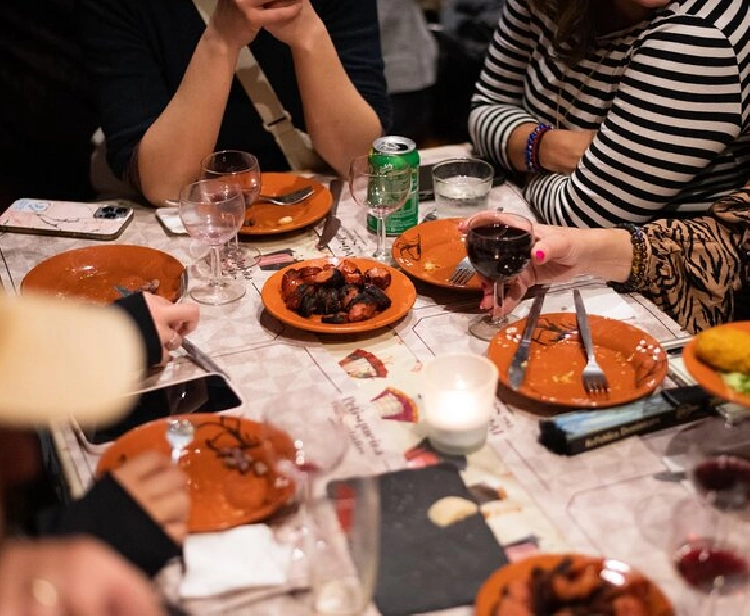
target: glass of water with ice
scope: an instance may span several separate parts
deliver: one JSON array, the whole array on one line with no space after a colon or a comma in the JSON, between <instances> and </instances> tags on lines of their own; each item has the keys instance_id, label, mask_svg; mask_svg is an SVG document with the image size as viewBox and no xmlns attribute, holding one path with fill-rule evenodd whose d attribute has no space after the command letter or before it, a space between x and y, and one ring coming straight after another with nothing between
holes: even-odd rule
<instances>
[{"instance_id":1,"label":"glass of water with ice","mask_svg":"<svg viewBox=\"0 0 750 616\"><path fill-rule=\"evenodd\" d=\"M464 218L488 208L489 193L492 186L494 171L493 166L484 160L469 158L444 160L434 165L432 172L437 213L440 218L460 217Z\"/></svg>"}]
</instances>

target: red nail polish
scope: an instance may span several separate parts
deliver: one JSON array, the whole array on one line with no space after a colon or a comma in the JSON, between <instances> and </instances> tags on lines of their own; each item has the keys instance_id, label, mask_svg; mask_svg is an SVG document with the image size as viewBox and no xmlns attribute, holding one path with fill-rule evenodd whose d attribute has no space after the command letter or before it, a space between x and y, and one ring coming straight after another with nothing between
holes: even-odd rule
<instances>
[{"instance_id":1,"label":"red nail polish","mask_svg":"<svg viewBox=\"0 0 750 616\"><path fill-rule=\"evenodd\" d=\"M545 255L544 251L538 249L535 253L535 257L537 261L541 263L542 262L544 261Z\"/></svg>"}]
</instances>

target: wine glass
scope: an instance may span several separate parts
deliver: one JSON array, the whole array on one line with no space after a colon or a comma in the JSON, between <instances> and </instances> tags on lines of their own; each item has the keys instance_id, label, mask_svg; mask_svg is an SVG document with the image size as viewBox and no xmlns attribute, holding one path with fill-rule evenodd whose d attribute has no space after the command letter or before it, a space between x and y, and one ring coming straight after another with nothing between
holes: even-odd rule
<instances>
[{"instance_id":1,"label":"wine glass","mask_svg":"<svg viewBox=\"0 0 750 616\"><path fill-rule=\"evenodd\" d=\"M254 156L246 152L237 150L224 150L215 152L204 158L201 164L201 178L208 179L221 179L231 184L237 184L244 196L246 209L244 220L247 216L250 207L258 198L261 188L261 174L258 159ZM227 266L230 273L238 269L249 271L259 261L260 253L256 248L241 249L236 233L223 247L221 263Z\"/></svg>"},{"instance_id":2,"label":"wine glass","mask_svg":"<svg viewBox=\"0 0 750 616\"><path fill-rule=\"evenodd\" d=\"M741 613L740 605L745 599L737 596L743 594L750 580L750 544L747 525L739 524L736 517L725 515L698 499L686 498L675 506L671 520L671 553L676 572L694 592L691 600L696 606L689 612L704 615Z\"/></svg>"},{"instance_id":3,"label":"wine glass","mask_svg":"<svg viewBox=\"0 0 750 616\"><path fill-rule=\"evenodd\" d=\"M218 179L204 179L192 183L183 188L180 194L179 214L185 228L190 235L210 247L211 275L208 285L195 287L190 291L192 298L201 303L216 305L225 304L240 299L245 293L244 281L240 282L222 278L221 273L219 248L235 235L243 223L245 212L245 202L242 192L235 186Z\"/></svg>"},{"instance_id":4,"label":"wine glass","mask_svg":"<svg viewBox=\"0 0 750 616\"><path fill-rule=\"evenodd\" d=\"M376 218L377 224L377 247L373 258L381 262L390 262L390 255L386 250L386 230L385 219L391 214L403 206L410 194L412 174L410 167L396 168L389 166L378 167L373 165L368 156L361 156L352 160L350 167L349 180L349 186L352 197L360 205L367 208L368 212Z\"/></svg>"},{"instance_id":5,"label":"wine glass","mask_svg":"<svg viewBox=\"0 0 750 616\"><path fill-rule=\"evenodd\" d=\"M487 212L471 219L468 229L466 239L467 254L471 263L477 272L494 283L493 306L492 311L473 320L469 327L470 333L482 340L491 340L498 331L508 323L508 317L503 315L504 285L524 269L530 261L533 242L533 226L531 221L523 216L499 212Z\"/></svg>"}]
</instances>

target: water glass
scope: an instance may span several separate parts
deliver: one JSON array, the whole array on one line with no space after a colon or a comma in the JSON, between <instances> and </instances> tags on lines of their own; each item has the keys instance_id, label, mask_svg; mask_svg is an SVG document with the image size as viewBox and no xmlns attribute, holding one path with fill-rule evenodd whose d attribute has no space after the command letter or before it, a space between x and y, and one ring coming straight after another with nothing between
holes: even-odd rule
<instances>
[{"instance_id":1,"label":"water glass","mask_svg":"<svg viewBox=\"0 0 750 616\"><path fill-rule=\"evenodd\" d=\"M465 454L480 448L484 445L488 434L490 418L493 412L498 379L498 370L495 364L484 356L468 353L453 353L436 357L425 364L423 371L424 421L431 444L437 449L448 454Z\"/></svg>"},{"instance_id":2,"label":"water glass","mask_svg":"<svg viewBox=\"0 0 750 616\"><path fill-rule=\"evenodd\" d=\"M377 577L380 517L380 503L377 477L365 477L329 484L326 494L315 499L308 505L308 518L311 529L310 540L310 584L312 592L312 613L342 616L364 613L372 597Z\"/></svg>"},{"instance_id":3,"label":"water glass","mask_svg":"<svg viewBox=\"0 0 750 616\"><path fill-rule=\"evenodd\" d=\"M494 175L494 170L491 164L483 160L470 158L445 160L434 165L432 169L432 173L437 215L442 218L457 217L465 218L488 208L489 197Z\"/></svg>"},{"instance_id":4,"label":"water glass","mask_svg":"<svg viewBox=\"0 0 750 616\"><path fill-rule=\"evenodd\" d=\"M242 225L245 213L245 202L242 192L235 186L218 179L204 179L190 184L182 189L180 195L179 214L184 227L191 236L210 247L211 275L207 285L194 287L190 292L192 298L201 303L216 305L225 304L241 298L245 293L245 281L237 282L222 277L220 262L220 247L233 237Z\"/></svg>"}]
</instances>

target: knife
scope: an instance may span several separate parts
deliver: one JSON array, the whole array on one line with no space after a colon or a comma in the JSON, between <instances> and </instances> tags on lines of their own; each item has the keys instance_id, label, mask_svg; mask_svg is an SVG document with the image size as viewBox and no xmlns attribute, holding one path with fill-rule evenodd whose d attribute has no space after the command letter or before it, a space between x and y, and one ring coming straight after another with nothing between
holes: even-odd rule
<instances>
[{"instance_id":1,"label":"knife","mask_svg":"<svg viewBox=\"0 0 750 616\"><path fill-rule=\"evenodd\" d=\"M326 217L317 247L318 251L324 249L335 236L341 225L341 221L336 216L337 208L340 200L342 188L342 181L340 177L336 177L331 180L329 187L332 197L332 205Z\"/></svg>"},{"instance_id":2,"label":"knife","mask_svg":"<svg viewBox=\"0 0 750 616\"><path fill-rule=\"evenodd\" d=\"M543 287L536 296L532 304L521 340L509 366L508 373L509 383L514 391L520 387L524 379L530 353L530 349L531 339L537 324L547 290L547 287Z\"/></svg>"}]
</instances>

